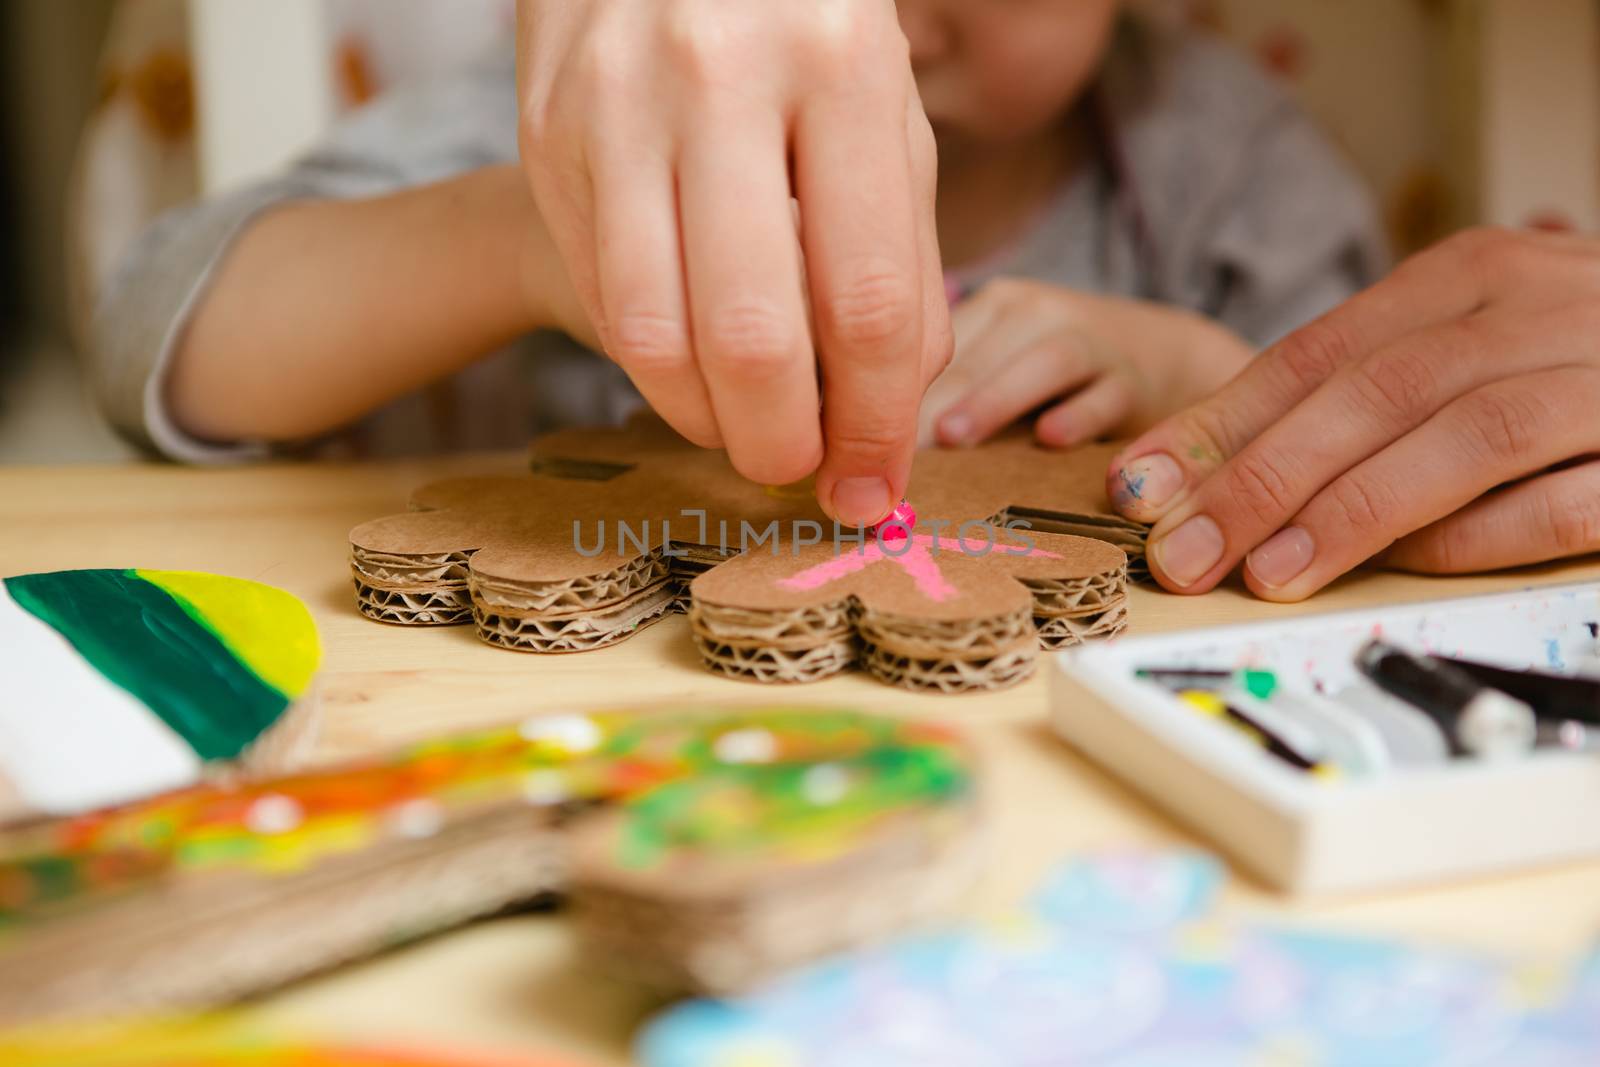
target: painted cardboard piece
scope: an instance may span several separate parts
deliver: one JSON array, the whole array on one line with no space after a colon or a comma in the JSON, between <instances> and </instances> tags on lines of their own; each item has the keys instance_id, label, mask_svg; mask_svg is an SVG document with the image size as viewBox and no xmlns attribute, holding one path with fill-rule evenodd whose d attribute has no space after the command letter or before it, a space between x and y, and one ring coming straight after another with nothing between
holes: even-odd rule
<instances>
[{"instance_id":1,"label":"painted cardboard piece","mask_svg":"<svg viewBox=\"0 0 1600 1067\"><path fill-rule=\"evenodd\" d=\"M119 808L0 833L0 1023L203 1007L245 996L416 936L553 893L574 898L587 960L675 989L740 990L786 966L947 913L975 880L981 861L974 755L960 736L936 725L829 710L687 711L546 715L509 726L423 742L389 756L283 778L207 785Z\"/></svg>"},{"instance_id":2,"label":"painted cardboard piece","mask_svg":"<svg viewBox=\"0 0 1600 1067\"><path fill-rule=\"evenodd\" d=\"M555 1058L532 1051L489 1052L474 1048L421 1042L411 1037L379 1043L321 1036L300 1026L263 1021L244 1011L200 1017L131 1022L123 1020L61 1028L0 1034L0 1061L11 1067L580 1067L575 1060Z\"/></svg>"},{"instance_id":3,"label":"painted cardboard piece","mask_svg":"<svg viewBox=\"0 0 1600 1067\"><path fill-rule=\"evenodd\" d=\"M309 745L315 724L314 678L322 655L315 623L304 604L286 592L251 581L201 573L132 569L102 569L19 575L0 580L0 670L9 690L0 703L0 824L36 817L65 816L188 786L225 771L279 772Z\"/></svg>"},{"instance_id":4,"label":"painted cardboard piece","mask_svg":"<svg viewBox=\"0 0 1600 1067\"><path fill-rule=\"evenodd\" d=\"M530 478L464 479L427 485L412 495L411 513L377 520L351 531L352 559L360 610L374 619L415 626L472 621L489 643L537 652L580 651L613 643L673 612L686 611L709 668L758 681L810 681L858 664L897 685L954 690L1007 684L1030 674L1038 646L1057 647L1123 628L1129 550L1140 554L1144 528L1114 516L1103 501L1107 448L1053 454L1017 437L968 451L930 451L919 455L909 493L920 517L914 537L891 543L835 527L817 507L809 486L761 487L738 476L722 453L696 449L652 418L620 431L572 431L539 440Z\"/></svg>"}]
</instances>

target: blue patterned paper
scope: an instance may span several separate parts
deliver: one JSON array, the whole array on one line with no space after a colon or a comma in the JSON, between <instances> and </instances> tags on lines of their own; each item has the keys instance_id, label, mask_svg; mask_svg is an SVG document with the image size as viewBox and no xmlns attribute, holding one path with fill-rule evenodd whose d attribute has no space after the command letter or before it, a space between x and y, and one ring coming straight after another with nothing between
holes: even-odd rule
<instances>
[{"instance_id":1,"label":"blue patterned paper","mask_svg":"<svg viewBox=\"0 0 1600 1067\"><path fill-rule=\"evenodd\" d=\"M646 1067L1237 1067L1259 1064L1316 1067L1513 1064L1523 1067L1571 1067L1600 1064L1600 960L1576 971L1376 940L1217 924L1203 919L1221 877L1216 862L1199 855L1143 856L1122 854L1075 862L1050 879L1026 911L991 923L915 938L827 962L737 1001L689 1001L649 1025L639 1043Z\"/></svg>"}]
</instances>

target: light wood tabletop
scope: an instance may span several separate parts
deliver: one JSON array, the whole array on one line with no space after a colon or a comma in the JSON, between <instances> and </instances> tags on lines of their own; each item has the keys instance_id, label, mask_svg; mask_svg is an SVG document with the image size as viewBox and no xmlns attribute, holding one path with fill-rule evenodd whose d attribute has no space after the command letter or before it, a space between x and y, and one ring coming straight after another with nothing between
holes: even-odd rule
<instances>
[{"instance_id":1,"label":"light wood tabletop","mask_svg":"<svg viewBox=\"0 0 1600 1067\"><path fill-rule=\"evenodd\" d=\"M1197 840L1134 793L1055 740L1044 725L1046 690L1042 677L995 695L948 697L908 695L855 674L799 689L770 690L711 676L699 666L683 618L670 619L609 650L547 658L506 652L478 643L469 628L407 630L375 624L356 615L348 572L346 534L358 522L403 510L409 489L437 477L517 472L523 458L501 455L400 463L261 467L218 471L143 465L100 468L0 468L0 575L83 567L133 566L211 571L275 584L304 599L318 618L325 646L319 757L333 759L444 731L515 719L536 711L707 701L729 706L778 700L935 717L970 729L985 760L998 848L973 909L995 909L1021 899L1046 870L1084 847L1195 845ZM573 951L564 919L556 914L520 916L481 923L306 982L267 998L253 1009L268 1020L347 1034L564 1054L581 1064L627 1063L631 1033L658 1003L636 988L589 973ZM1581 950L1600 937L1600 860L1462 884L1352 899L1290 902L1236 876L1224 896L1223 910L1508 952L1566 953ZM1234 587L1193 599L1136 589L1131 602L1132 632L1147 633L1569 581L1600 580L1600 560L1489 576L1441 579L1364 572L1302 606L1266 606Z\"/></svg>"}]
</instances>

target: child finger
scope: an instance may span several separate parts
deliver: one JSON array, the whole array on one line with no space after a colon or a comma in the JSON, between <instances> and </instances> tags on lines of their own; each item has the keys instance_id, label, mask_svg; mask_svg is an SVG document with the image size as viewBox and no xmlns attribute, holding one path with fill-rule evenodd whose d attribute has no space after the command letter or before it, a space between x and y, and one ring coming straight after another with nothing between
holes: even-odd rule
<instances>
[{"instance_id":1,"label":"child finger","mask_svg":"<svg viewBox=\"0 0 1600 1067\"><path fill-rule=\"evenodd\" d=\"M1600 459L1532 478L1490 494L1398 541L1382 558L1383 564L1394 569L1433 574L1469 573L1527 565L1600 551Z\"/></svg>"},{"instance_id":2,"label":"child finger","mask_svg":"<svg viewBox=\"0 0 1600 1067\"><path fill-rule=\"evenodd\" d=\"M977 387L1022 353L1062 332L1060 324L1030 311L1028 302L1018 298L1018 291L1011 279L999 279L989 282L955 307L951 316L955 339L955 354L950 366L925 392L919 423L919 439L926 447L938 443L937 423Z\"/></svg>"},{"instance_id":3,"label":"child finger","mask_svg":"<svg viewBox=\"0 0 1600 1067\"><path fill-rule=\"evenodd\" d=\"M1018 350L1045 335L1043 331L1020 333L995 329L1001 321L1000 302L991 296L992 289L986 288L954 308L951 318L956 337L955 354L949 365L927 388L922 398L918 424L919 447L931 447L938 444L937 425L941 418L970 393L977 383L989 377L995 368L1016 355Z\"/></svg>"},{"instance_id":4,"label":"child finger","mask_svg":"<svg viewBox=\"0 0 1600 1067\"><path fill-rule=\"evenodd\" d=\"M1077 446L1112 433L1132 415L1136 405L1136 393L1127 378L1119 374L1104 374L1039 417L1034 427L1037 440L1048 446L1062 448Z\"/></svg>"},{"instance_id":5,"label":"child finger","mask_svg":"<svg viewBox=\"0 0 1600 1067\"><path fill-rule=\"evenodd\" d=\"M986 347L985 340L1015 301L1007 279L1000 279L981 286L954 306L950 315L955 344L955 361L962 361L977 348Z\"/></svg>"},{"instance_id":6,"label":"child finger","mask_svg":"<svg viewBox=\"0 0 1600 1067\"><path fill-rule=\"evenodd\" d=\"M1564 368L1500 381L1462 397L1390 447L1331 482L1274 535L1252 549L1245 563L1245 581L1260 598L1278 601L1299 601L1386 548L1396 539L1450 515L1494 487L1600 446L1600 429L1589 414L1600 401L1600 372L1587 368ZM1158 549L1152 560L1164 570L1168 565Z\"/></svg>"},{"instance_id":7,"label":"child finger","mask_svg":"<svg viewBox=\"0 0 1600 1067\"><path fill-rule=\"evenodd\" d=\"M936 428L940 443L950 446L967 446L979 443L1048 400L1087 384L1101 372L1098 364L1073 334L1023 348L1017 356L1000 363L996 372L978 380L964 398L939 418Z\"/></svg>"},{"instance_id":8,"label":"child finger","mask_svg":"<svg viewBox=\"0 0 1600 1067\"><path fill-rule=\"evenodd\" d=\"M665 153L646 149L644 139L633 139L596 164L596 238L599 285L608 325L605 340L607 354L623 368L648 403L685 438L703 447L720 447L723 443L705 384L693 357L672 169Z\"/></svg>"}]
</instances>

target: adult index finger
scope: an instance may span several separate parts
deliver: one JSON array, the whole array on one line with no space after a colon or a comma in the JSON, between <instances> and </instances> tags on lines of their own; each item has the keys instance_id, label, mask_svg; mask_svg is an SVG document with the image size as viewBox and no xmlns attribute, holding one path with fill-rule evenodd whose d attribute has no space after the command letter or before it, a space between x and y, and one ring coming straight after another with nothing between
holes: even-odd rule
<instances>
[{"instance_id":1,"label":"adult index finger","mask_svg":"<svg viewBox=\"0 0 1600 1067\"><path fill-rule=\"evenodd\" d=\"M702 114L683 147L678 171L679 207L695 360L704 378L720 434L735 468L749 479L768 484L788 484L815 472L823 454L815 364L802 291L800 260L791 208L783 116L759 103L720 98L703 101Z\"/></svg>"},{"instance_id":2,"label":"adult index finger","mask_svg":"<svg viewBox=\"0 0 1600 1067\"><path fill-rule=\"evenodd\" d=\"M1172 510L1215 471L1286 414L1344 366L1412 332L1469 314L1485 302L1487 272L1478 266L1501 238L1493 232L1471 232L1447 241L1408 260L1385 279L1270 347L1218 393L1157 425L1120 452L1107 471L1107 488L1115 508L1136 521L1155 522Z\"/></svg>"},{"instance_id":3,"label":"adult index finger","mask_svg":"<svg viewBox=\"0 0 1600 1067\"><path fill-rule=\"evenodd\" d=\"M924 196L914 179L904 71L883 70L876 74L858 73L808 97L796 122L795 174L823 385L824 461L817 480L818 500L839 522L869 525L883 518L903 495L909 476L927 359L923 344L929 305L923 289L935 275L923 263L917 208Z\"/></svg>"}]
</instances>

